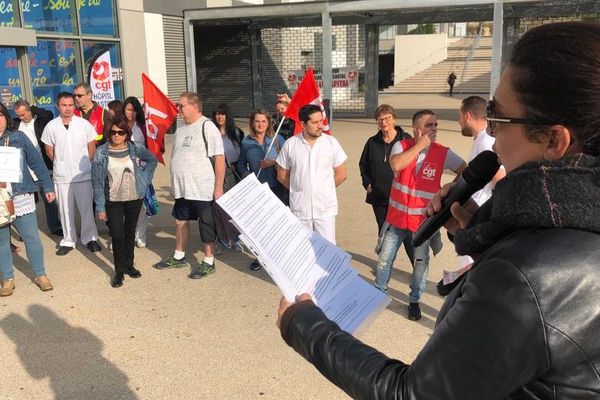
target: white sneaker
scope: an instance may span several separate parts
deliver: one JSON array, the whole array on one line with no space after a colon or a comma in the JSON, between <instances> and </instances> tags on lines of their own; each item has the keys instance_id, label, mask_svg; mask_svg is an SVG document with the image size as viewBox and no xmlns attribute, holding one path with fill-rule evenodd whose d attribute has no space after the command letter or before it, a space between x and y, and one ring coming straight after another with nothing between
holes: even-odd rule
<instances>
[{"instance_id":1,"label":"white sneaker","mask_svg":"<svg viewBox=\"0 0 600 400\"><path fill-rule=\"evenodd\" d=\"M146 246L146 242L143 240L139 238L137 239L136 240L136 246L139 248L145 248Z\"/></svg>"}]
</instances>

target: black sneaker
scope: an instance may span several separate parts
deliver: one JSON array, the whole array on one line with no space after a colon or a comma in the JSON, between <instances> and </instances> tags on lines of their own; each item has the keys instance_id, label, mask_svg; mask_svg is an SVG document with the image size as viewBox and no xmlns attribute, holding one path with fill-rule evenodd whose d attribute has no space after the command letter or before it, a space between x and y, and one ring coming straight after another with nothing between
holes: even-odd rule
<instances>
[{"instance_id":1,"label":"black sneaker","mask_svg":"<svg viewBox=\"0 0 600 400\"><path fill-rule=\"evenodd\" d=\"M261 269L262 267L262 266L258 260L259 259L255 259L250 265L250 269L253 271L257 271Z\"/></svg>"},{"instance_id":2,"label":"black sneaker","mask_svg":"<svg viewBox=\"0 0 600 400\"><path fill-rule=\"evenodd\" d=\"M93 240L86 244L86 246L90 252L100 252L101 250L101 248L97 241Z\"/></svg>"},{"instance_id":3,"label":"black sneaker","mask_svg":"<svg viewBox=\"0 0 600 400\"><path fill-rule=\"evenodd\" d=\"M73 247L64 246L60 246L60 247L56 252L55 254L58 256L63 256L67 254L74 249L73 248Z\"/></svg>"},{"instance_id":4,"label":"black sneaker","mask_svg":"<svg viewBox=\"0 0 600 400\"><path fill-rule=\"evenodd\" d=\"M198 265L198 266L192 273L188 275L189 278L194 279L200 279L215 272L215 265L213 264L209 264L204 261Z\"/></svg>"},{"instance_id":5,"label":"black sneaker","mask_svg":"<svg viewBox=\"0 0 600 400\"><path fill-rule=\"evenodd\" d=\"M414 303L410 302L408 306L408 319L414 321L421 319L421 312L420 308L419 303Z\"/></svg>"}]
</instances>

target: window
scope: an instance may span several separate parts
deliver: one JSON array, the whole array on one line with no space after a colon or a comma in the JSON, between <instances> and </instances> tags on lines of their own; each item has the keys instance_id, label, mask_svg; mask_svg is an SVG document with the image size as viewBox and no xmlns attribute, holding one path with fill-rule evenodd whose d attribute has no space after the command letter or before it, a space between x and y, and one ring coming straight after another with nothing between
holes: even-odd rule
<instances>
[{"instance_id":1,"label":"window","mask_svg":"<svg viewBox=\"0 0 600 400\"><path fill-rule=\"evenodd\" d=\"M396 26L394 25L382 25L380 26L379 35L379 40L393 40L396 34Z\"/></svg>"},{"instance_id":2,"label":"window","mask_svg":"<svg viewBox=\"0 0 600 400\"><path fill-rule=\"evenodd\" d=\"M111 65L115 99L123 99L123 95L124 91L122 77L122 64L120 54L119 44L112 42L83 41L84 65L84 73L86 77L89 75L90 64L94 59L109 50Z\"/></svg>"},{"instance_id":3,"label":"window","mask_svg":"<svg viewBox=\"0 0 600 400\"><path fill-rule=\"evenodd\" d=\"M17 52L15 48L11 47L0 47L0 64L3 72L0 75L0 99L9 110L11 109L13 103L22 96L21 83L17 61Z\"/></svg>"},{"instance_id":4,"label":"window","mask_svg":"<svg viewBox=\"0 0 600 400\"><path fill-rule=\"evenodd\" d=\"M17 10L17 0L11 0L7 1L0 1L0 27L18 27L21 25L16 12L14 11Z\"/></svg>"},{"instance_id":5,"label":"window","mask_svg":"<svg viewBox=\"0 0 600 400\"><path fill-rule=\"evenodd\" d=\"M74 0L31 0L29 1L22 1L23 13L26 28L32 28L38 31L60 33L75 34L76 30L76 20L75 7L73 7Z\"/></svg>"},{"instance_id":6,"label":"window","mask_svg":"<svg viewBox=\"0 0 600 400\"><path fill-rule=\"evenodd\" d=\"M82 34L116 37L118 31L117 27L114 3L114 0L97 0L84 2L79 11Z\"/></svg>"},{"instance_id":7,"label":"window","mask_svg":"<svg viewBox=\"0 0 600 400\"><path fill-rule=\"evenodd\" d=\"M58 94L63 91L72 91L75 84L77 84L80 80L78 73L81 64L78 41L72 40L43 40L38 40L38 46L28 48L28 56L30 68L31 81L35 104L48 109L53 110L55 101Z\"/></svg>"}]
</instances>

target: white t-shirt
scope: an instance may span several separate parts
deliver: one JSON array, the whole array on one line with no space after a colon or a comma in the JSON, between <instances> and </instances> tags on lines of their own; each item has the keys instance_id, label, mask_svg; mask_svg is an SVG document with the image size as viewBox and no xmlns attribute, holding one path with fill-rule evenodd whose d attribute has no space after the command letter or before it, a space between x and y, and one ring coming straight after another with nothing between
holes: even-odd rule
<instances>
[{"instance_id":1,"label":"white t-shirt","mask_svg":"<svg viewBox=\"0 0 600 400\"><path fill-rule=\"evenodd\" d=\"M218 128L207 118L202 116L199 120L191 124L180 127L176 130L171 161L171 182L174 199L183 198L188 200L209 201L213 199L215 180L214 170L209 158L218 155L224 155L223 142ZM202 126L205 121L204 129L208 144L208 156L202 133Z\"/></svg>"},{"instance_id":2,"label":"white t-shirt","mask_svg":"<svg viewBox=\"0 0 600 400\"><path fill-rule=\"evenodd\" d=\"M37 138L35 134L34 124L37 117L34 115L32 120L28 123L21 121L19 124L18 130L24 133L30 140L36 149L41 155L41 148ZM31 176L34 181L39 180L31 168L28 168Z\"/></svg>"},{"instance_id":3,"label":"white t-shirt","mask_svg":"<svg viewBox=\"0 0 600 400\"><path fill-rule=\"evenodd\" d=\"M141 129L139 125L135 122L133 127L132 130L132 135L131 140L138 146L145 147L145 138Z\"/></svg>"},{"instance_id":4,"label":"white t-shirt","mask_svg":"<svg viewBox=\"0 0 600 400\"><path fill-rule=\"evenodd\" d=\"M495 138L494 138L487 134L486 129L480 131L475 139L471 149L469 157L469 161L473 160L477 155L486 150L491 150L495 142ZM492 196L492 192L493 186L491 181L485 187L472 195L472 199L480 206L488 200Z\"/></svg>"},{"instance_id":5,"label":"white t-shirt","mask_svg":"<svg viewBox=\"0 0 600 400\"><path fill-rule=\"evenodd\" d=\"M43 132L41 139L43 143L54 147L53 174L54 183L67 183L91 180L91 163L88 150L88 144L95 141L97 134L93 126L85 119L77 116L73 116L67 130L63 124L61 117L59 116L48 123Z\"/></svg>"},{"instance_id":6,"label":"white t-shirt","mask_svg":"<svg viewBox=\"0 0 600 400\"><path fill-rule=\"evenodd\" d=\"M464 160L458 155L449 148L445 160L444 169L455 171L463 164ZM429 146L419 153L416 164L415 175L417 176L429 149ZM404 151L400 143L401 142L396 142L392 148L391 155L400 154Z\"/></svg>"},{"instance_id":7,"label":"white t-shirt","mask_svg":"<svg viewBox=\"0 0 600 400\"><path fill-rule=\"evenodd\" d=\"M277 164L281 167L290 171L290 210L300 219L314 219L335 216L338 212L338 206L333 169L342 165L346 161L347 156L337 140L332 136L324 134L314 143L312 148L302 135L295 136L286 141L277 158Z\"/></svg>"}]
</instances>

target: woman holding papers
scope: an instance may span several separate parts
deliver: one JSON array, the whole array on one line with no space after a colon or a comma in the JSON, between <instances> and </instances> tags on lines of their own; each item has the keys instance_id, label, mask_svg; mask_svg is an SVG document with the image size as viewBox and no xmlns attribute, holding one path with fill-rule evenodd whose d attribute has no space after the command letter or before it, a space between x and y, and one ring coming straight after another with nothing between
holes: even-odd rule
<instances>
[{"instance_id":1,"label":"woman holding papers","mask_svg":"<svg viewBox=\"0 0 600 400\"><path fill-rule=\"evenodd\" d=\"M29 171L33 171L41 184L47 200L51 204L55 199L54 187L41 155L26 135L16 130L5 106L0 103L0 145L6 150L0 156L7 163L12 157L15 163L7 166L15 167L20 163L15 171L17 176L13 177L5 176L6 182L0 182L0 200L4 204L9 197L13 204L15 218L12 223L24 241L28 260L31 265L34 283L43 291L53 290L53 287L45 272L43 249L38 230L34 195L38 190L38 186L33 180ZM10 241L10 224L6 223L0 226L0 265L1 281L0 296L11 296L15 287L13 268L13 259ZM4 176L9 171L2 171Z\"/></svg>"},{"instance_id":2,"label":"woman holding papers","mask_svg":"<svg viewBox=\"0 0 600 400\"><path fill-rule=\"evenodd\" d=\"M115 273L110 285L116 288L122 286L125 273L132 278L142 277L140 271L136 269L134 263L135 231L145 192L152 180L157 161L154 155L143 146L138 147L132 140L132 132L126 119L122 117L117 117L111 121L108 141L96 150L92 164L92 182L97 215L100 220L108 223L112 243Z\"/></svg>"},{"instance_id":3,"label":"woman holding papers","mask_svg":"<svg viewBox=\"0 0 600 400\"><path fill-rule=\"evenodd\" d=\"M239 174L243 178L252 173L256 174L261 183L267 183L273 192L284 204L288 204L286 189L277 181L275 166L277 157L285 141L280 135L275 136L269 113L264 110L255 110L251 113L249 124L250 134L242 139L241 151L237 166ZM257 259L251 263L251 270L259 270L261 267Z\"/></svg>"},{"instance_id":4,"label":"woman holding papers","mask_svg":"<svg viewBox=\"0 0 600 400\"><path fill-rule=\"evenodd\" d=\"M293 306L282 300L279 323L284 340L351 396L360 399L443 399L447 400L524 399L600 399L600 340L600 163L600 23L571 22L545 25L528 31L516 45L488 109L489 133L496 137L495 149L506 169L507 176L496 185L492 198L478 209L472 202L463 207L452 205L453 218L445 225L452 234L458 253L474 256L476 261L448 297L438 317L435 331L412 365L390 359L342 331L303 294ZM429 214L440 209L441 199L453 186L448 184L431 202Z\"/></svg>"}]
</instances>

